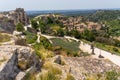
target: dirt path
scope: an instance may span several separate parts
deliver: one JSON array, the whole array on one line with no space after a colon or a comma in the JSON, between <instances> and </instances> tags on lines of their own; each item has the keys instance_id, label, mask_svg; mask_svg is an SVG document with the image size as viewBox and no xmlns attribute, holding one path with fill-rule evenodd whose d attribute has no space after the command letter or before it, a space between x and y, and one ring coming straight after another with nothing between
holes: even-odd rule
<instances>
[{"instance_id":1,"label":"dirt path","mask_svg":"<svg viewBox=\"0 0 120 80\"><path fill-rule=\"evenodd\" d=\"M97 57L101 54L103 56L105 56L103 57L111 61L115 64L119 66L120 66L120 56L114 55L109 52L103 50L98 48L95 48L94 53L95 51L95 55L92 56L95 58L99 58ZM90 44L84 43L81 41L81 43L79 47L79 48L85 52L88 52L90 55L92 51ZM68 36L60 37L50 36L43 34L40 35L43 36L50 40L52 38L63 38L70 39L74 40L78 42L79 40L73 37Z\"/></svg>"},{"instance_id":2,"label":"dirt path","mask_svg":"<svg viewBox=\"0 0 120 80\"><path fill-rule=\"evenodd\" d=\"M105 56L103 57L111 61L115 64L119 66L120 66L120 56L115 55L111 53L98 48L95 48L94 51L95 55L93 55L93 57L98 58L99 55L102 54L100 55ZM86 43L81 42L80 46L78 47L85 52L87 52L91 54L92 50L90 45Z\"/></svg>"}]
</instances>

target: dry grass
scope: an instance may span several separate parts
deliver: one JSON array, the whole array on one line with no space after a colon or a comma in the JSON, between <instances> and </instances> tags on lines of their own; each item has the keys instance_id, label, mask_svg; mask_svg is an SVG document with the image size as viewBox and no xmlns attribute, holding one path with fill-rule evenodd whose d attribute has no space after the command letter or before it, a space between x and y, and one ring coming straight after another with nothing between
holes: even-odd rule
<instances>
[{"instance_id":1,"label":"dry grass","mask_svg":"<svg viewBox=\"0 0 120 80\"><path fill-rule=\"evenodd\" d=\"M10 41L10 36L9 35L0 33L0 43Z\"/></svg>"},{"instance_id":2,"label":"dry grass","mask_svg":"<svg viewBox=\"0 0 120 80\"><path fill-rule=\"evenodd\" d=\"M60 77L62 73L61 69L60 69L57 67L52 63L48 61L47 60L43 66L43 69L47 71L48 72L42 73L39 77L40 79L38 80L60 80Z\"/></svg>"},{"instance_id":3,"label":"dry grass","mask_svg":"<svg viewBox=\"0 0 120 80\"><path fill-rule=\"evenodd\" d=\"M37 55L43 60L45 60L45 59L53 56L53 52L48 50L44 48L41 48L41 49L37 51Z\"/></svg>"},{"instance_id":4,"label":"dry grass","mask_svg":"<svg viewBox=\"0 0 120 80\"><path fill-rule=\"evenodd\" d=\"M64 80L75 80L75 79L71 74L67 74L67 78Z\"/></svg>"}]
</instances>

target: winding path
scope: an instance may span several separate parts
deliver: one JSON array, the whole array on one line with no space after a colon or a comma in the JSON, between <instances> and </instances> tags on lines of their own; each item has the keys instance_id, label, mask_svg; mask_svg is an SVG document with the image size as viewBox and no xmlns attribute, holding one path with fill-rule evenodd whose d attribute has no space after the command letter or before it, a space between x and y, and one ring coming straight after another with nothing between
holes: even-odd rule
<instances>
[{"instance_id":1,"label":"winding path","mask_svg":"<svg viewBox=\"0 0 120 80\"><path fill-rule=\"evenodd\" d=\"M101 54L104 58L109 60L120 67L120 56L112 54L112 53L105 51L101 49L95 47L94 51L95 55L92 55L92 57L97 58L99 58L97 57ZM91 46L90 44L85 43L81 41L80 45L79 47L82 51L87 52L88 52L90 55L92 51ZM81 40L79 40L73 37L68 36L60 37L50 36L42 34L40 34L50 40L52 38L65 38L74 40L78 42L79 41Z\"/></svg>"},{"instance_id":2,"label":"winding path","mask_svg":"<svg viewBox=\"0 0 120 80\"><path fill-rule=\"evenodd\" d=\"M93 57L98 58L99 55L101 54L104 58L109 60L115 64L119 66L120 66L120 56L115 55L109 52L103 50L95 47L94 51L95 55L93 55ZM79 47L79 48L85 52L89 52L87 53L91 54L92 50L90 45L86 43L82 42L81 43Z\"/></svg>"}]
</instances>

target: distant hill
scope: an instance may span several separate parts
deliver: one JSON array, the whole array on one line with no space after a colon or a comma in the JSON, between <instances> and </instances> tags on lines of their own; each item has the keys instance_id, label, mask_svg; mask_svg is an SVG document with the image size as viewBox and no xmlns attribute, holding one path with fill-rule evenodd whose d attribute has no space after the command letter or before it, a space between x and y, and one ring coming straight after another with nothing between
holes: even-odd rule
<instances>
[{"instance_id":1,"label":"distant hill","mask_svg":"<svg viewBox=\"0 0 120 80\"><path fill-rule=\"evenodd\" d=\"M96 12L92 14L87 16L87 20L88 18L89 20L97 22L102 21L107 21L105 20L110 21L116 19L120 19L120 10L100 10L96 11Z\"/></svg>"},{"instance_id":2,"label":"distant hill","mask_svg":"<svg viewBox=\"0 0 120 80\"><path fill-rule=\"evenodd\" d=\"M82 16L91 14L97 11L95 10L52 10L50 11L26 11L28 16L33 17L44 14L50 14L48 13L56 14L60 14L68 16L80 16L81 15Z\"/></svg>"},{"instance_id":3,"label":"distant hill","mask_svg":"<svg viewBox=\"0 0 120 80\"><path fill-rule=\"evenodd\" d=\"M118 8L114 8L112 9L98 9L84 10L52 10L38 11L26 11L27 15L31 16L29 17L34 17L39 15L52 13L53 14L62 14L68 16L83 16L90 15L90 16L97 13L96 12L98 13L96 14L100 13L104 14L102 13L108 14L105 12L109 12L107 13L111 12L110 13L115 11L119 11L120 9ZM94 16L93 15L93 17L94 17Z\"/></svg>"}]
</instances>

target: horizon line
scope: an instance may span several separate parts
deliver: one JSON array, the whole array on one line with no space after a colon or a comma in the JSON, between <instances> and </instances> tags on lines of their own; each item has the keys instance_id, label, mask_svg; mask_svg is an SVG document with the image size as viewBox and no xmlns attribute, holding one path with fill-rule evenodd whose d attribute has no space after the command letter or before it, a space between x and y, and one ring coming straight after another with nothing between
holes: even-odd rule
<instances>
[{"instance_id":1,"label":"horizon line","mask_svg":"<svg viewBox=\"0 0 120 80\"><path fill-rule=\"evenodd\" d=\"M96 9L94 8L93 9L91 8L91 9L88 8L88 9L54 9L52 10L52 9L50 9L48 10L46 9L46 10L35 10L36 9L32 10L32 9L30 10L29 8L28 10L25 10L25 8L23 8L25 11L70 11L70 10L77 11L77 10L120 10L120 8L97 8ZM0 12L4 12L4 11L12 11L12 10L15 10L16 8L15 9L10 9L10 10L0 10ZM21 7L22 8L22 7Z\"/></svg>"}]
</instances>

